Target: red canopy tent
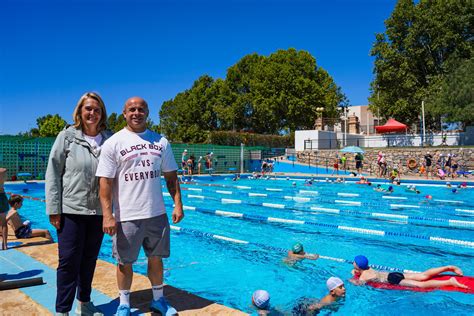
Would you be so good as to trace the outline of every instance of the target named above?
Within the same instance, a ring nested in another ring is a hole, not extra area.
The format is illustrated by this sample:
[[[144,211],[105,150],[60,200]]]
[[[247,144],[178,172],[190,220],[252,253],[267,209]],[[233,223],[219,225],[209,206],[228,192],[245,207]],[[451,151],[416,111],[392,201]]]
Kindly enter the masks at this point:
[[[406,132],[408,128],[405,124],[399,122],[394,119],[389,119],[386,123],[385,125],[379,126],[375,126],[376,131],[379,133],[402,132],[404,131]]]

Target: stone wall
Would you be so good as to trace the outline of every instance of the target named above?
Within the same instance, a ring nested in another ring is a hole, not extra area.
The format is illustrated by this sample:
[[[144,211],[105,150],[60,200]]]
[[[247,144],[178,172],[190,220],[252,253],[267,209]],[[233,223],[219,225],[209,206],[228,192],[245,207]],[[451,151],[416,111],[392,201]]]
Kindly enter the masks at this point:
[[[474,170],[474,148],[439,148],[389,148],[382,150],[385,156],[389,168],[398,167],[402,174],[409,175],[414,175],[418,173],[418,168],[424,161],[424,155],[429,151],[433,157],[433,166],[441,154],[445,157],[449,154],[453,154],[459,166],[458,170]],[[337,155],[342,156],[338,150],[328,150],[312,151],[306,150],[297,153],[298,161],[307,164],[332,167]],[[381,149],[365,149],[364,160],[364,172],[371,173],[376,173],[378,169],[376,162],[378,153]],[[348,169],[353,170],[355,167],[354,154],[345,154],[348,158]],[[418,162],[417,168],[410,170],[407,165],[407,161],[412,158]]]

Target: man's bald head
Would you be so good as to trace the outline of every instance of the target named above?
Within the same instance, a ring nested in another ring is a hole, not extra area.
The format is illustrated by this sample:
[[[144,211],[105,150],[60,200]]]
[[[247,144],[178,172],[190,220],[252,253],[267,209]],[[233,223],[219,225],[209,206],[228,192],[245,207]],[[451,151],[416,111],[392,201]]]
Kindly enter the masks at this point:
[[[148,105],[146,101],[143,98],[136,96],[130,98],[125,102],[123,110],[125,111],[126,108],[128,104],[139,104],[144,105],[148,110]]]
[[[140,133],[146,130],[146,123],[149,113],[148,104],[143,98],[139,97],[132,97],[127,100],[124,107],[123,113],[124,117],[127,122],[127,128],[134,132]]]

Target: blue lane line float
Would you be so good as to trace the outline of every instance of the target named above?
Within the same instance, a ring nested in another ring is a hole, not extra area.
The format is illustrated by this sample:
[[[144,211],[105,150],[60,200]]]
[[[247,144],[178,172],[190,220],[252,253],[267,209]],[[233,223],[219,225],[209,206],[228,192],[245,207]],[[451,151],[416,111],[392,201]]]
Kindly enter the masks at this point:
[[[332,204],[337,203],[335,200],[325,198],[327,196],[339,196],[354,197],[349,195],[353,193],[343,193],[325,192],[324,195],[325,197],[319,197],[319,192],[315,190],[307,189],[297,191],[301,194],[318,196],[314,197],[315,201]],[[381,202],[365,201],[356,201],[358,202],[353,204],[356,206],[360,206],[385,207],[390,207],[390,201],[385,201],[385,199],[390,200],[396,199],[397,200],[405,200],[407,197],[388,196],[384,196]],[[255,190],[259,193],[260,188],[254,188],[250,186],[245,186],[239,185],[235,186],[222,184],[213,184],[212,187],[221,187],[230,189],[247,190]],[[463,201],[447,200],[435,200],[437,199],[431,201],[437,201],[442,204],[446,204],[450,205],[457,204],[463,204]],[[396,208],[400,209],[403,208],[402,205],[408,208],[422,208],[418,205],[402,204],[396,204]],[[422,209],[428,209],[439,210],[439,205],[434,205],[424,204]],[[284,191],[280,188],[276,189],[267,188],[263,190],[268,192],[272,192]],[[197,186],[202,184],[196,183],[188,183],[186,184]],[[280,195],[271,195],[271,197],[280,198]],[[424,202],[426,201],[420,198],[419,202]]]
[[[458,245],[470,248],[474,248],[474,241],[462,240],[448,238],[436,236],[431,236],[419,234],[404,233],[371,229],[356,227],[318,222],[296,220],[262,216],[243,213],[231,212],[225,212],[218,210],[213,210],[190,206],[184,206],[184,210],[190,210],[208,214],[229,217],[235,217],[245,219],[272,222],[303,225],[310,225],[316,227],[322,227],[347,232],[385,237],[403,237],[436,242],[444,244]]]
[[[474,228],[474,221],[465,221],[452,219],[434,218],[418,216],[413,216],[375,212],[369,212],[349,210],[329,208],[310,206],[309,209],[315,211],[326,213],[371,217],[389,220],[401,220],[402,223],[407,224],[411,224],[421,222],[430,222],[438,224],[442,223],[447,225],[443,227],[451,226],[449,227]],[[291,211],[309,212],[305,209],[293,207],[287,207],[283,204],[263,202],[261,203],[243,203],[247,205],[267,207],[268,208],[283,209]],[[243,200],[231,199],[216,199],[212,197],[206,197],[203,195],[189,195],[188,193],[187,198],[198,198],[202,200],[207,199],[218,201],[224,204],[242,204]],[[307,198],[302,198],[285,196],[286,199],[291,199],[300,202],[307,202]],[[393,208],[404,207],[404,205],[392,204]],[[356,205],[351,201],[346,201],[350,203],[344,205]],[[169,194],[165,192],[164,196],[169,196]]]
[[[211,233],[203,232],[198,230],[187,228],[171,225],[171,229],[178,232],[181,232],[204,238],[215,239],[237,244],[244,245],[252,245],[257,247],[274,251],[286,254],[288,250],[283,248],[271,246],[264,244],[243,240],[226,236],[219,235]],[[393,271],[405,273],[420,273],[417,271],[409,270],[375,264],[369,264],[372,268],[384,271]],[[354,261],[341,258],[334,257],[322,255],[318,256],[321,259],[350,264],[352,265]]]

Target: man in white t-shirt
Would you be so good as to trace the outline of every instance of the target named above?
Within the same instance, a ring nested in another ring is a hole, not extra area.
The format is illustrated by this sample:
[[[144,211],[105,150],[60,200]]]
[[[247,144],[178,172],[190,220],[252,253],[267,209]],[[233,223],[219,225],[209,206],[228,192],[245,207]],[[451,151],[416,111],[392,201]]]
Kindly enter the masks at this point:
[[[96,175],[100,178],[100,196],[103,213],[103,231],[113,237],[113,255],[118,261],[117,274],[120,302],[116,315],[130,315],[130,303],[129,298],[133,275],[132,265],[137,259],[141,246],[148,258],[148,276],[152,285],[153,297],[150,309],[163,315],[173,315],[178,312],[163,297],[163,257],[169,257],[170,249],[170,229],[165,209],[161,187],[161,172],[163,172],[167,187],[175,205],[172,215],[173,224],[180,222],[184,216],[180,190],[177,174],[177,166],[169,142],[159,134],[147,129],[146,123],[149,112],[146,101],[138,97],[131,97],[125,104],[123,113],[128,125],[108,139],[103,145]],[[112,204],[114,212],[112,216]]]

